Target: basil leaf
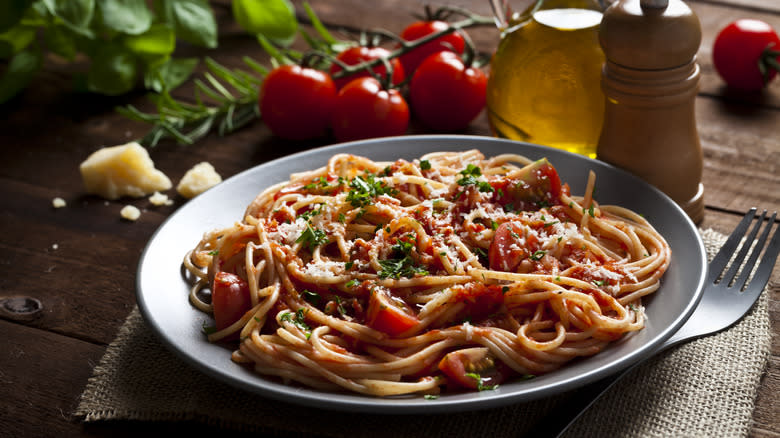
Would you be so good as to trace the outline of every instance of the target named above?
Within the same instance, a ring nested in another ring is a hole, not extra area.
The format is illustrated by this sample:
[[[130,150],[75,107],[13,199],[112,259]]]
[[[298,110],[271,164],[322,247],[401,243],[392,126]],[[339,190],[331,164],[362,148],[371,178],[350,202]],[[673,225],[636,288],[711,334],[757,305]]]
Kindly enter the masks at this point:
[[[169,91],[179,86],[190,77],[198,63],[198,58],[183,58],[179,59],[170,59],[158,66],[150,68],[145,74],[144,79],[145,87],[160,93],[165,90]]]
[[[0,103],[6,102],[27,86],[33,77],[35,72],[39,69],[42,62],[42,53],[38,50],[27,49],[18,53],[11,59],[3,76],[0,80]]]
[[[51,14],[63,20],[64,24],[76,32],[94,39],[94,34],[89,28],[89,24],[94,16],[95,0],[42,0]]]
[[[36,31],[34,27],[23,25],[18,25],[0,34],[0,40],[6,47],[0,49],[0,56],[7,58],[14,54],[19,52],[24,49],[35,39]]]
[[[46,29],[44,36],[47,48],[52,52],[71,62],[75,57],[78,50],[74,36],[67,27],[59,25],[54,25]]]
[[[173,29],[168,25],[161,22],[150,27],[147,31],[140,35],[129,35],[124,38],[124,45],[133,52],[140,55],[169,55],[175,50],[175,35]]]
[[[298,25],[293,5],[287,0],[234,0],[232,4],[234,18],[243,29],[252,34],[262,34],[268,39],[283,45],[291,44],[297,32]]]
[[[125,49],[120,46],[113,44],[105,44],[98,51],[96,55],[92,60],[92,64],[87,76],[87,86],[90,91],[108,95],[117,95],[125,93],[131,90],[135,84],[136,72],[137,69],[135,57]]]
[[[152,23],[152,15],[146,4],[146,0],[98,0],[97,3],[98,12],[104,25],[108,28],[122,33],[134,35],[142,34],[148,30]]]
[[[27,9],[33,2],[33,0],[4,0],[0,8],[0,32],[4,32],[18,24]]]
[[[193,44],[209,48],[213,48],[217,47],[217,25],[207,0],[164,0],[163,10],[171,16],[167,18],[172,19],[175,27],[176,35],[183,40]]]

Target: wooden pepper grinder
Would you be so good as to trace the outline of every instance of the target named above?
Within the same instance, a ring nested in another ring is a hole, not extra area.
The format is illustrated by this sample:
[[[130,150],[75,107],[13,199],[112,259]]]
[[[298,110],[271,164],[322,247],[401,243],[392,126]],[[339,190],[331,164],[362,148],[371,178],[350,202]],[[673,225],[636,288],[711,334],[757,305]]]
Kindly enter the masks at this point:
[[[606,97],[604,121],[597,149],[598,158],[634,173],[670,196],[696,224],[702,220],[704,212],[702,177],[702,153],[695,121],[694,102],[698,90],[699,70],[695,57],[701,41],[701,28],[698,18],[688,6],[680,0],[618,0],[605,11],[602,19],[599,38],[607,60],[602,71],[602,89]]]

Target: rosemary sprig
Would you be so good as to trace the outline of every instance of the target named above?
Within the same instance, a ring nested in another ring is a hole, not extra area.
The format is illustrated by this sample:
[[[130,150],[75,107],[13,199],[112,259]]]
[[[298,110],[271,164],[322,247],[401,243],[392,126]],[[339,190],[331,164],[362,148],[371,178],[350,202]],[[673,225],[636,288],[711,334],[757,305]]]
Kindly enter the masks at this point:
[[[262,82],[261,78],[241,70],[230,70],[209,58],[205,58],[207,70],[203,75],[204,80],[198,79],[194,80],[195,90],[195,104],[175,100],[166,89],[159,94],[151,94],[149,97],[156,106],[158,114],[143,113],[132,105],[116,108],[119,113],[131,119],[151,124],[153,128],[138,142],[147,147],[155,147],[162,139],[171,138],[181,144],[192,144],[205,136],[216,126],[219,136],[233,132],[261,116],[257,103],[259,87]],[[263,77],[267,72],[266,68],[245,57],[244,62],[254,71]]]

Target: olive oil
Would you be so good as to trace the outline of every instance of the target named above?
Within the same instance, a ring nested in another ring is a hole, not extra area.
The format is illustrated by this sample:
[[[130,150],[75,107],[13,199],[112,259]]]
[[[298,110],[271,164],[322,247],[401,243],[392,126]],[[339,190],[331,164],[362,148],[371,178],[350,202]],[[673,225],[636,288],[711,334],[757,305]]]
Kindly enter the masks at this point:
[[[593,9],[558,7],[546,10],[544,2],[539,2],[518,18],[510,21],[492,61],[487,91],[488,116],[494,135],[502,137],[550,146],[594,157],[602,124],[604,109],[604,96],[599,85],[604,56],[598,41],[598,29],[602,14],[596,5]]]

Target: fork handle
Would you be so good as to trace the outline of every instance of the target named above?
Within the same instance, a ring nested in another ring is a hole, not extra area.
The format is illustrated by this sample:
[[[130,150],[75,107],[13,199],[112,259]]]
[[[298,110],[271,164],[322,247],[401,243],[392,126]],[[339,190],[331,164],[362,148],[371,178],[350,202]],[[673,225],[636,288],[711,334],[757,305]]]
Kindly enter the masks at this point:
[[[652,357],[665,350],[686,340],[697,336],[685,330],[687,322],[672,337],[668,339],[649,355],[628,368],[618,373],[606,376],[600,380],[591,383],[576,392],[576,395],[567,400],[561,407],[556,408],[554,412],[537,422],[535,426],[525,435],[529,437],[562,437],[575,422],[613,386],[622,379],[634,369]]]

